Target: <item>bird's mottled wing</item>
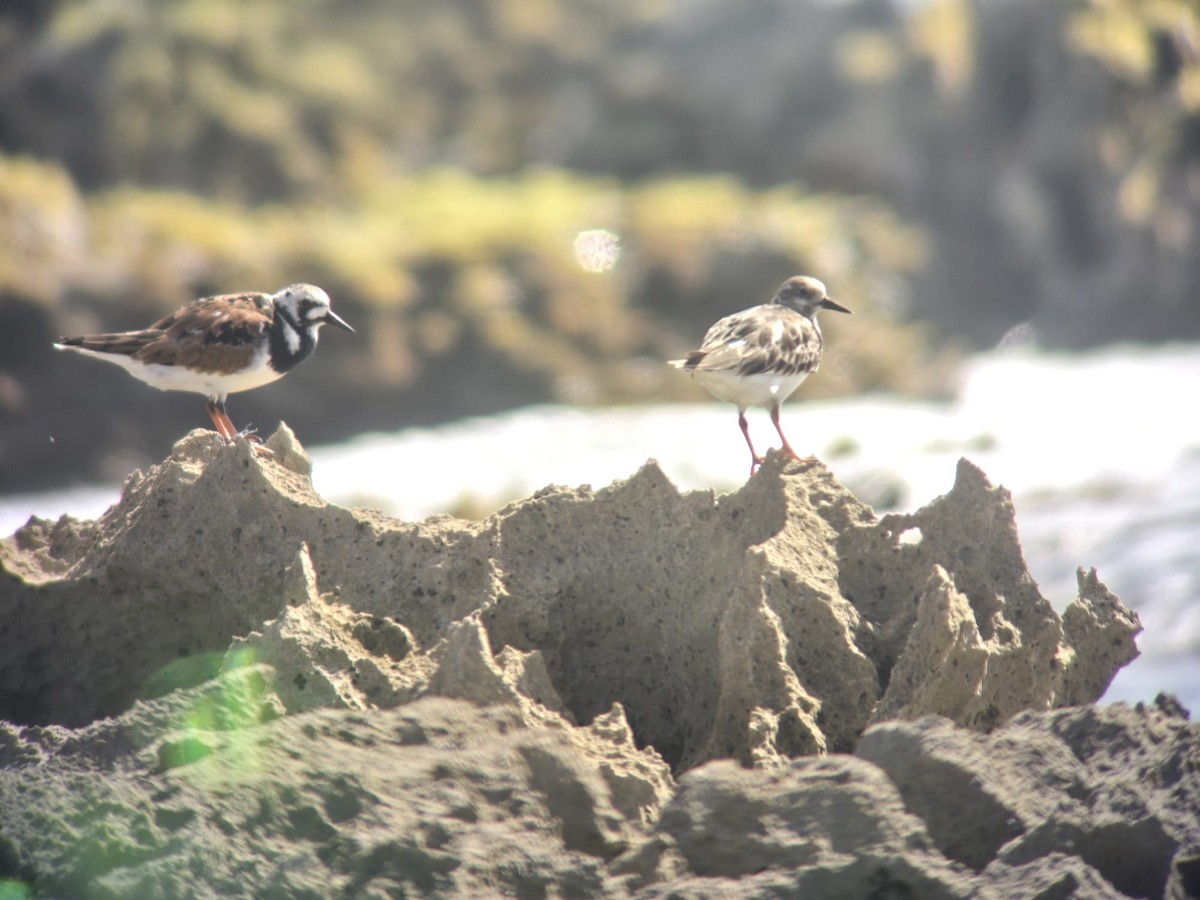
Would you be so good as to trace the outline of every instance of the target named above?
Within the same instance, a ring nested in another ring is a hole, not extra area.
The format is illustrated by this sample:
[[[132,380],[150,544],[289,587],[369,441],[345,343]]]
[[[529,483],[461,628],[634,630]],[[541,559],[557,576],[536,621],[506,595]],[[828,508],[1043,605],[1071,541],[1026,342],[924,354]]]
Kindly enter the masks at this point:
[[[144,334],[157,334],[156,339],[146,342],[132,355],[146,364],[177,365],[201,372],[220,374],[232,373],[244,367],[254,354],[256,343],[272,322],[273,308],[270,295],[259,293],[244,293],[202,298],[163,318]]]
[[[684,363],[684,369],[753,375],[763,373],[790,375],[815,371],[821,357],[822,341],[820,332],[807,317],[777,305],[764,305],[725,317],[710,327],[700,349],[690,352]]]

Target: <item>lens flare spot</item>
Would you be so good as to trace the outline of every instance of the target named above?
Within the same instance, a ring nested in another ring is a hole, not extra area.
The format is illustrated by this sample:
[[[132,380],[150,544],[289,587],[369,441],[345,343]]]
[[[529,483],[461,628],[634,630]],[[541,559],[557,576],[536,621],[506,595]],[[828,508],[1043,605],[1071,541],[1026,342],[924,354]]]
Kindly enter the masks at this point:
[[[620,240],[618,235],[605,229],[594,229],[578,232],[574,242],[574,251],[577,261],[584,270],[597,273],[606,272],[614,267],[620,254]]]

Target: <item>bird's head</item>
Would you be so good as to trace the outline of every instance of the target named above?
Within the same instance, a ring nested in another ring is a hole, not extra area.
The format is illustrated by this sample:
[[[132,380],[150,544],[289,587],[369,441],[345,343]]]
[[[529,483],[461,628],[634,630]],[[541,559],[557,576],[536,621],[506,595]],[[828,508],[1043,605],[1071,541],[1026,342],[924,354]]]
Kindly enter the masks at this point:
[[[825,285],[818,279],[806,276],[794,276],[785,281],[778,290],[772,302],[784,305],[812,319],[819,309],[829,309],[849,314],[851,311],[827,296]]]
[[[301,328],[316,331],[322,324],[330,324],[352,333],[354,329],[331,310],[329,296],[322,288],[310,284],[294,284],[283,289],[274,295],[275,306],[282,308]]]

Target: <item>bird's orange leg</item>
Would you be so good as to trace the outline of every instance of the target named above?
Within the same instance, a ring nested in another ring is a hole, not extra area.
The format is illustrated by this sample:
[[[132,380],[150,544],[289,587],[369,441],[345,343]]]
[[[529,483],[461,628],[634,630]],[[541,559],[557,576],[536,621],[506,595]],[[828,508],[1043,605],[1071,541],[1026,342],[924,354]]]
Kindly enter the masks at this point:
[[[206,410],[210,416],[216,430],[223,439],[230,442],[236,439],[238,435],[237,430],[227,415],[222,401],[211,397],[206,399]]]
[[[816,457],[812,455],[804,458],[799,457],[791,446],[783,432],[780,421],[780,405],[778,403],[771,407],[770,413],[770,417],[773,424],[782,441],[781,452],[785,455],[800,462],[808,464],[816,461]]]
[[[228,416],[224,407],[224,400],[209,398],[206,404],[206,408],[218,432],[225,441],[232,443],[240,439],[250,442],[259,453],[271,456],[273,452],[262,446],[262,441],[249,428],[243,431],[239,431]]]
[[[763,458],[758,455],[753,446],[744,409],[739,409],[739,424],[750,451],[752,459],[750,474],[753,476],[755,471],[763,462]]]

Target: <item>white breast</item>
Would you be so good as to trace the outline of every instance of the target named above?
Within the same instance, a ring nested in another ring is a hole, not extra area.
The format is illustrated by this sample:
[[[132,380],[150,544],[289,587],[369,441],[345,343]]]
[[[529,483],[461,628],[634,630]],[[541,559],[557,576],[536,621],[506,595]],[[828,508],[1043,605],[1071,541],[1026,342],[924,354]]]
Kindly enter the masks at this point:
[[[199,373],[180,366],[141,363],[123,354],[109,354],[73,347],[66,348],[117,365],[140,380],[160,390],[192,392],[217,397],[248,390],[268,384],[280,378],[281,374],[269,365],[269,350],[265,342],[250,360],[250,364],[242,370],[231,374]]]
[[[716,372],[699,369],[693,373],[700,384],[718,399],[735,404],[740,408],[755,407],[769,408],[782,402],[796,390],[809,373],[783,375],[764,373],[743,376],[728,372]]]

